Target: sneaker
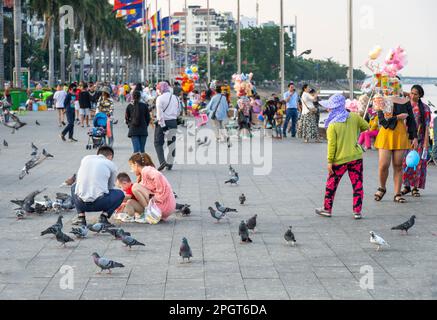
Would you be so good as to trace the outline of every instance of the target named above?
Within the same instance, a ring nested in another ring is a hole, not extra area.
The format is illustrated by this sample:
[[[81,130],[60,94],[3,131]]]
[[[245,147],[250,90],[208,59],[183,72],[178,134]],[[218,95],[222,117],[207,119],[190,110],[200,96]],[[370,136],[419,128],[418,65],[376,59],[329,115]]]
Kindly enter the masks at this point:
[[[70,137],[69,142],[77,142],[79,141],[73,138],[71,138]]]
[[[354,219],[357,220],[361,220],[363,218],[361,213],[354,213]]]
[[[333,215],[329,212],[321,208],[319,209],[317,209],[315,210],[316,214],[320,215],[321,216],[331,218],[332,216]]]
[[[169,165],[165,162],[163,162],[158,168],[157,170],[160,171],[162,171]]]
[[[85,226],[87,225],[86,218],[85,216],[80,216],[76,217],[72,222],[72,225],[79,226]]]
[[[66,124],[63,120],[62,122],[62,125],[65,126],[66,126]]]
[[[99,219],[99,223],[101,223],[105,225],[107,227],[115,227],[114,225],[109,222],[107,216],[106,216],[102,214],[101,214]]]
[[[60,135],[59,137],[63,140],[61,141],[64,141],[65,143],[66,139],[65,136],[61,134]]]

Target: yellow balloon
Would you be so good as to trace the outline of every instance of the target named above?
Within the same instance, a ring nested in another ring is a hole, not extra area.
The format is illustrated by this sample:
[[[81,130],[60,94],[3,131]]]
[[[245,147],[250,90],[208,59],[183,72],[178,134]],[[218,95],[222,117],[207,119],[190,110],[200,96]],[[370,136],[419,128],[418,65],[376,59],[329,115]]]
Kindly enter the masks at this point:
[[[192,67],[191,65],[191,70],[193,73],[197,73],[198,71],[198,67],[194,65]]]

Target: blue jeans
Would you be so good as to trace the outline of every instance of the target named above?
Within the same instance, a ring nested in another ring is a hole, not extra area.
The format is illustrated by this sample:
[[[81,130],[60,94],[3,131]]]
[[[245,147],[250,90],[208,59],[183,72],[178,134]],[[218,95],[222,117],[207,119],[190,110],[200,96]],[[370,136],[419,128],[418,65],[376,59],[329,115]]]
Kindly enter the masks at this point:
[[[145,147],[147,139],[147,136],[132,136],[131,139],[134,151],[132,152],[134,153],[141,152],[139,153],[144,153],[145,151]]]
[[[75,190],[76,184],[74,184],[71,189],[71,192],[76,209],[78,213],[94,212],[98,212],[102,211],[108,214],[109,219],[115,211],[122,203],[125,197],[124,192],[117,189],[109,190],[109,193],[104,195],[97,199],[93,202],[84,202],[75,194]]]
[[[286,111],[286,117],[285,122],[283,128],[283,134],[286,138],[288,125],[291,119],[292,122],[291,133],[294,138],[296,136],[296,132],[298,117],[298,110],[294,108],[288,108]]]
[[[66,112],[68,125],[65,127],[61,134],[65,137],[65,136],[68,132],[68,136],[71,140],[73,137],[74,131],[74,127],[75,115],[74,111],[68,111]]]

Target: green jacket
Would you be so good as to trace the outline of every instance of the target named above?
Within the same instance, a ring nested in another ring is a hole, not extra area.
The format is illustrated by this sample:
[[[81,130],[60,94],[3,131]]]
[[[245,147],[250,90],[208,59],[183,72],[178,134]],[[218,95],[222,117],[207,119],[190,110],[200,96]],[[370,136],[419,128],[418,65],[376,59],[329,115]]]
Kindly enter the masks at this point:
[[[341,165],[347,163],[357,160],[362,159],[363,149],[358,143],[359,134],[369,129],[369,124],[361,117],[357,114],[351,112],[350,116],[345,123],[336,123],[330,124],[327,130],[328,148],[328,163],[337,165]]]

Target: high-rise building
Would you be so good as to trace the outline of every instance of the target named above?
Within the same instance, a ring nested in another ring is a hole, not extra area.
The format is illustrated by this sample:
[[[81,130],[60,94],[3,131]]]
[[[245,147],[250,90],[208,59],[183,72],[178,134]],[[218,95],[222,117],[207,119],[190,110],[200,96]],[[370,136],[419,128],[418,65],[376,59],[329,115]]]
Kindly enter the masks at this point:
[[[257,18],[253,18],[247,17],[243,15],[242,15],[240,19],[241,28],[245,29],[253,27],[254,28],[258,27],[257,26]]]
[[[202,8],[196,5],[194,6],[189,6],[186,13],[185,9],[181,12],[175,12],[172,16],[173,21],[180,20],[180,31],[178,35],[174,35],[173,38],[175,43],[185,43],[186,29],[187,27],[187,34],[188,44],[190,48],[205,47],[207,46],[207,29],[208,9]],[[210,44],[212,48],[221,49],[225,49],[225,45],[220,39],[227,31],[229,29],[235,30],[235,22],[231,12],[218,13],[215,9],[210,9],[209,15],[210,23]],[[188,27],[186,22],[188,17]]]

